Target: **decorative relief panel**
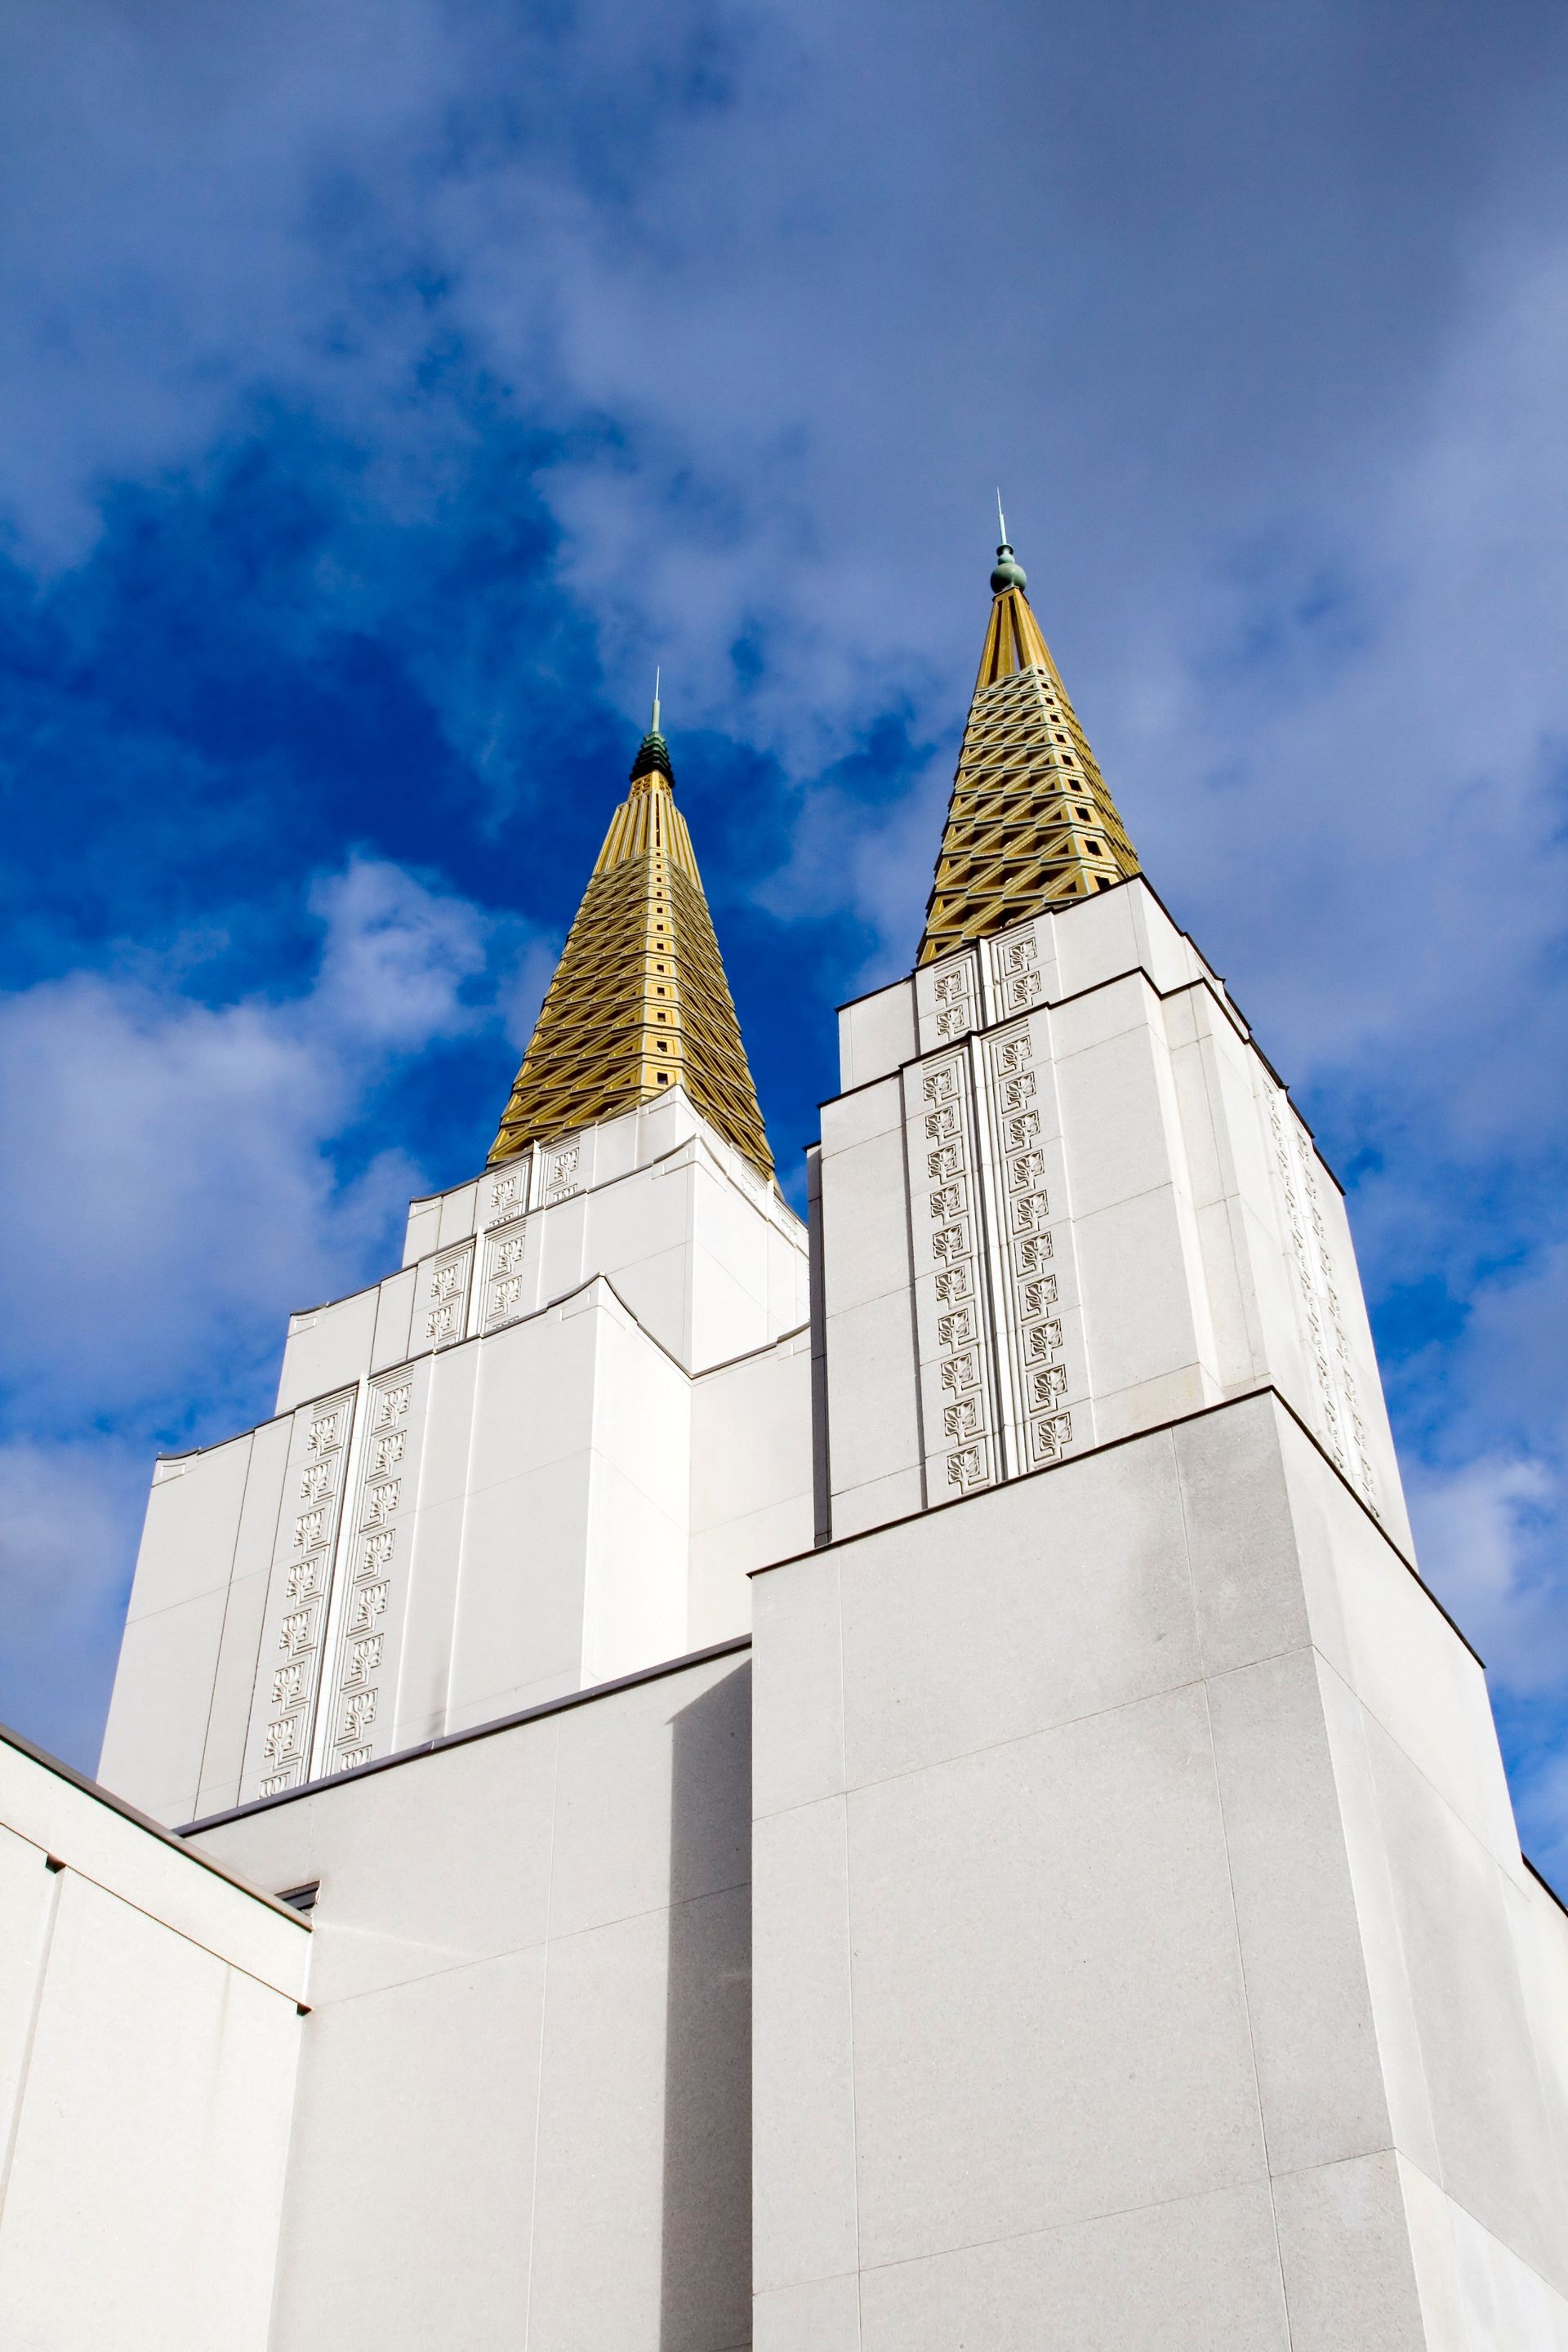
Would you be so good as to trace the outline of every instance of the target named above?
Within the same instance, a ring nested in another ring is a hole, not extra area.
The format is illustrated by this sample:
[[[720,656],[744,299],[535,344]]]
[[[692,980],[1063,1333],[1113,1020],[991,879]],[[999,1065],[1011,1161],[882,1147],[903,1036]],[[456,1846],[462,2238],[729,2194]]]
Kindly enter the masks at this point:
[[[1068,1207],[1066,1168],[1047,1019],[1043,1014],[985,1037],[979,1047],[987,1123],[992,1274],[1002,1357],[1008,1475],[1039,1468],[1093,1441],[1087,1352]],[[1037,964],[1021,961],[1013,977],[1037,979]]]
[[[482,1331],[497,1330],[533,1311],[532,1283],[530,1278],[527,1220],[520,1218],[489,1233],[486,1238],[479,1327]]]
[[[263,1621],[262,1640],[241,1790],[241,1801],[279,1792],[303,1781],[308,1771],[346,1464],[353,1432],[356,1391],[351,1390],[298,1409],[292,1417],[283,1492]]]
[[[1325,1231],[1313,1147],[1282,1089],[1268,1087],[1266,1095],[1276,1190],[1290,1265],[1296,1281],[1305,1355],[1313,1389],[1320,1435],[1342,1472],[1360,1491],[1373,1513],[1379,1511],[1378,1487],[1366,1444],[1366,1434]]]
[[[1088,1357],[1068,1201],[1065,1161],[1051,1057],[1048,1014],[1042,1011],[911,1065],[903,1076],[927,1496],[931,1503],[1043,1466],[1094,1441]],[[1032,1003],[1040,973],[1035,940],[1028,934],[1011,942],[1021,953],[998,959],[1002,986],[1019,981],[1018,997]]]
[[[541,1152],[539,1196],[542,1206],[551,1206],[583,1191],[590,1174],[583,1164],[587,1139],[580,1137],[557,1145],[544,1147]]]
[[[442,1349],[462,1339],[468,1335],[468,1292],[474,1253],[474,1242],[468,1240],[419,1263],[409,1346],[416,1352]]]
[[[928,1497],[932,1503],[990,1484],[999,1474],[995,1402],[973,1087],[968,1049],[963,1048],[908,1068],[904,1082],[911,1226],[914,1239],[916,1311]]]
[[[922,1054],[960,1040],[982,1024],[984,1017],[980,996],[978,958],[971,949],[916,972],[915,981],[919,1045]]]
[[[984,941],[985,1013],[987,1023],[998,1023],[1029,1013],[1049,1002],[1056,992],[1055,950],[1050,918],[1040,918]]]
[[[531,1204],[531,1186],[538,1148],[531,1144],[526,1150],[480,1179],[478,1216],[481,1228],[504,1223],[525,1213]]]
[[[374,1378],[365,1391],[365,1417],[354,1504],[342,1553],[331,1632],[331,1671],[316,1744],[314,1770],[319,1777],[353,1769],[389,1750],[394,1728],[398,1664],[411,1561],[412,1532],[430,1370],[427,1359]]]

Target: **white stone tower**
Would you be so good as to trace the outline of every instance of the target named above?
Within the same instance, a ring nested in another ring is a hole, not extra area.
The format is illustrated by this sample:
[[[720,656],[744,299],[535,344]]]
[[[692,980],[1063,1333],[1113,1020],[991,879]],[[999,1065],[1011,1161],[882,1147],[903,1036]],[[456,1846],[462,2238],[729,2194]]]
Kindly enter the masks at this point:
[[[104,1780],[172,1823],[268,1798],[749,1631],[748,1570],[812,1539],[805,1234],[780,1196],[656,706],[626,801],[616,813],[483,1173],[410,1208],[402,1269],[364,1292],[291,1317],[274,1419],[233,1442],[158,1465],[102,1758]]]
[[[823,1403],[826,1548],[757,1576],[754,1802],[756,2340],[770,2352],[1022,2352],[1038,2347],[1300,2352],[1568,2346],[1568,1918],[1521,1859],[1479,1662],[1419,1580],[1341,1191],[1222,982],[1142,879],[1005,547],[917,970],[841,1014],[842,1093],[825,1107],[813,1191],[822,1274],[813,1342]]]
[[[842,1079],[810,1160],[811,1244],[780,1198],[656,709],[483,1172],[411,1211],[405,1267],[369,1291],[293,1318],[276,1418],[227,1444],[158,1466],[98,1789],[13,1742],[0,1746],[0,1888],[20,1926],[0,1964],[0,2323],[33,2351],[425,2352],[440,2344],[565,2352],[1568,2352],[1568,1918],[1521,1855],[1479,1663],[1419,1580],[1341,1192],[1224,985],[1146,883],[1003,544],[984,655],[915,971],[842,1013]]]

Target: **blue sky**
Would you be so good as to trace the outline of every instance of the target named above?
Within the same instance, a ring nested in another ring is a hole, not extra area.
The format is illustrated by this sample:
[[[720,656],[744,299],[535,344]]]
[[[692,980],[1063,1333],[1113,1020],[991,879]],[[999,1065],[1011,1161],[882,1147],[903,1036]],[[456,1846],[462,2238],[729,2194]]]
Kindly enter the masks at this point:
[[[986,607],[993,485],[1000,480],[1034,602],[1152,881],[1227,979],[1345,1180],[1428,1575],[1488,1657],[1529,1850],[1568,1876],[1568,1573],[1563,1557],[1568,1314],[1565,856],[1568,562],[1568,20],[1555,5],[500,5],[500,0],[16,0],[0,32],[0,773],[4,779],[0,1328],[0,1715],[91,1768],[153,1452],[211,1440],[268,1412],[285,1315],[384,1268],[410,1192],[458,1181],[481,1156],[663,663],[666,723],[780,1165],[788,1178],[834,1081],[831,1008],[911,957]]]

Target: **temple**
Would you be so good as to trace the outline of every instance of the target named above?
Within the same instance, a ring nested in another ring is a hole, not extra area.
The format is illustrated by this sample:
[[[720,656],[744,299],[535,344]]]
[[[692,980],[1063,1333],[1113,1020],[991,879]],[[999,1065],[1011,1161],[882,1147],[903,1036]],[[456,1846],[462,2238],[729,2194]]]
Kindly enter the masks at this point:
[[[5,1736],[0,1746],[0,2313],[8,2343],[192,2352],[424,2352],[442,2345],[628,2352],[1414,2352],[1568,2351],[1568,1916],[1521,1855],[1480,1661],[1420,1580],[1342,1190],[1225,982],[1147,880],[1034,615],[1006,532],[924,925],[909,972],[841,1009],[839,1084],[807,1156],[805,1223],[782,1196],[656,704],[483,1169],[410,1207],[402,1267],[289,1321],[275,1414],[225,1444],[157,1464],[97,1783]]]

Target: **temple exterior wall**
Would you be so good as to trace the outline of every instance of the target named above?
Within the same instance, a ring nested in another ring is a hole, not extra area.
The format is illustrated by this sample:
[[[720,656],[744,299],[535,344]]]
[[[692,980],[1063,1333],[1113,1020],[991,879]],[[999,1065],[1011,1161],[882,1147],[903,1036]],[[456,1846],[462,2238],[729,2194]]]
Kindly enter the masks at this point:
[[[267,1886],[320,1881],[270,2352],[426,2352],[435,2345],[623,2347],[623,2352],[725,2352],[748,2341],[750,2320],[750,1669],[740,1649],[552,1709],[532,1719],[278,1801],[200,1832],[194,1843]]]
[[[1342,1193],[1223,987],[1139,879],[982,941],[844,1011],[841,1032],[846,1092],[823,1107],[820,1199],[832,1532],[845,1536],[1269,1383],[1287,1397],[1398,1543],[1408,1547],[1408,1523]]]
[[[66,2352],[98,2345],[123,2352],[266,2352],[310,1939],[304,1919],[238,1885],[9,1734],[0,1738],[0,2337],[13,2352]]]
[[[1042,2344],[1291,2352],[1568,2344],[1568,1921],[1521,1862],[1479,1665],[1315,1441],[1277,1397],[1264,1392],[847,1540],[756,1578],[755,1924],[756,2346],[766,2352],[950,2352],[976,2340],[1005,2352]]]
[[[103,1780],[159,1818],[177,1823],[279,1792],[746,1631],[750,1569],[811,1542],[810,1368],[804,1229],[752,1168],[707,1129],[679,1092],[411,1208],[407,1267],[374,1289],[292,1318],[276,1419],[232,1442],[157,1465],[100,1765]]]

